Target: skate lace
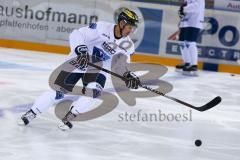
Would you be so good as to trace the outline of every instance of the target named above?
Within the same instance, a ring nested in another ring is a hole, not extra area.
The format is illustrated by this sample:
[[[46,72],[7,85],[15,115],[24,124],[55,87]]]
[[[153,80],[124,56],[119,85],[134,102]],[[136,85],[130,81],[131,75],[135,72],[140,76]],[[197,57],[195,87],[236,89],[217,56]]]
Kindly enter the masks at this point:
[[[36,116],[32,111],[29,111],[23,116],[30,120],[34,119]]]
[[[72,120],[77,116],[69,111],[66,115],[62,120],[64,124],[65,124]]]

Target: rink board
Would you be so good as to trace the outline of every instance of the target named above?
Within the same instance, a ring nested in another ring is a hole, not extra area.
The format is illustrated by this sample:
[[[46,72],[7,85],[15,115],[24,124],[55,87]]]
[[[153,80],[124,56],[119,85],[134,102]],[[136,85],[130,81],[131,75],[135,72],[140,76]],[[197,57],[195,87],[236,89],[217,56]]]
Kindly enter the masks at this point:
[[[68,47],[53,45],[36,43],[8,40],[0,40],[0,46],[10,48],[16,48],[20,49],[37,51],[50,52],[62,54],[68,54],[70,50]],[[163,57],[145,54],[140,54],[136,53],[133,57],[132,55],[132,61],[134,62],[138,62],[155,64],[159,64],[169,66],[174,66],[180,63],[181,62],[178,58],[173,58]],[[220,72],[224,72],[235,73],[240,74],[240,66],[238,66],[227,64],[214,64],[206,63],[202,61],[201,61],[197,64],[199,65],[199,69],[206,70],[216,71]]]
[[[115,22],[117,13],[121,7],[127,6],[138,14],[141,22],[136,32],[132,37],[135,44],[137,55],[132,59],[135,61],[160,64],[173,66],[181,61],[177,60],[181,58],[178,39],[178,28],[177,23],[179,19],[177,15],[178,6],[120,1],[116,2],[111,0],[105,1],[94,0],[90,1],[84,0],[79,1],[75,0],[71,0],[67,2],[62,0],[57,1],[51,0],[45,2],[40,0],[33,1],[9,1],[3,2],[0,6],[0,46],[5,47],[60,53],[68,54],[68,39],[69,35],[73,29],[88,25],[93,22],[98,21],[104,21]],[[240,59],[240,34],[239,25],[240,17],[239,13],[233,12],[221,11],[206,9],[204,30],[198,40],[199,56],[199,68],[204,70],[219,71],[235,73],[240,73],[239,64],[237,60]],[[5,13],[7,9],[13,9],[13,15],[10,16]]]

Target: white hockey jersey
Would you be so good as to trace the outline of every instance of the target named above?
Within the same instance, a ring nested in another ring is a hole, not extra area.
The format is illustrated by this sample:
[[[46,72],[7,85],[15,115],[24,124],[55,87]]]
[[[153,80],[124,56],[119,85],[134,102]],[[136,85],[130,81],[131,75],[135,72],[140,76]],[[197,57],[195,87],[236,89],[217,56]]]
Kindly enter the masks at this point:
[[[69,39],[70,44],[71,52],[67,59],[68,60],[77,56],[75,52],[75,48],[79,45],[85,45],[88,47],[90,58],[90,62],[102,61],[102,67],[111,70],[112,60],[113,56],[117,54],[123,54],[127,56],[128,60],[129,63],[130,61],[130,55],[134,53],[135,51],[134,44],[132,41],[129,36],[120,38],[121,39],[117,39],[114,34],[114,26],[116,25],[108,22],[98,21],[100,22],[90,24],[89,26],[83,27],[79,29],[75,30],[70,34]],[[77,69],[73,71],[76,72],[86,72],[79,69]],[[100,72],[104,74],[106,73],[102,72]]]
[[[201,29],[203,28],[204,19],[205,5],[205,0],[184,0],[184,2],[186,5],[184,8],[184,10],[185,16],[181,19],[179,27],[181,28],[186,27],[193,27]]]

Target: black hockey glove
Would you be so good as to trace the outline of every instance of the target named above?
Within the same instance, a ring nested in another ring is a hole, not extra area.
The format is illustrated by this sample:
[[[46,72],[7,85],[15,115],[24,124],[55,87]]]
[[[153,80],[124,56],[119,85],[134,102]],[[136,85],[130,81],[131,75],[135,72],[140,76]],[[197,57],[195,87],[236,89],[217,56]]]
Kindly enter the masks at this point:
[[[138,88],[140,84],[140,80],[133,72],[129,71],[128,71],[124,73],[123,76],[126,80],[125,81],[126,86],[129,88],[134,89],[138,89]]]
[[[79,65],[79,67],[80,69],[84,69],[88,67],[89,57],[88,49],[86,45],[80,45],[75,48],[75,52],[77,55],[77,61]]]

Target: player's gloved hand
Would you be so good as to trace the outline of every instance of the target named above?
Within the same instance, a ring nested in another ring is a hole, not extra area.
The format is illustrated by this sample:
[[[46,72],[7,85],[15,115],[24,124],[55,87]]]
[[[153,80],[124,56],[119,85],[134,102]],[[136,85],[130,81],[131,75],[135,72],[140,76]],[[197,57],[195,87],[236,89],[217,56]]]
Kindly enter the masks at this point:
[[[77,55],[77,61],[80,69],[84,69],[88,67],[89,57],[88,49],[86,45],[80,45],[75,48],[75,52]]]
[[[138,89],[138,88],[140,84],[140,80],[133,72],[129,71],[128,71],[124,73],[123,76],[126,80],[125,81],[126,86],[129,88],[134,89]]]
[[[181,20],[185,15],[184,10],[184,8],[186,5],[187,4],[182,4],[184,5],[181,5],[178,11],[178,14]]]

